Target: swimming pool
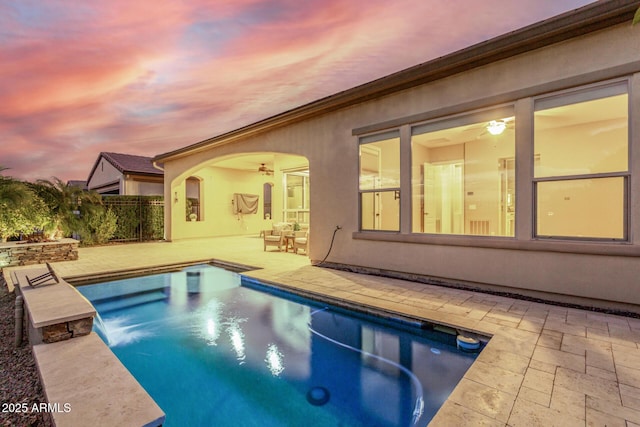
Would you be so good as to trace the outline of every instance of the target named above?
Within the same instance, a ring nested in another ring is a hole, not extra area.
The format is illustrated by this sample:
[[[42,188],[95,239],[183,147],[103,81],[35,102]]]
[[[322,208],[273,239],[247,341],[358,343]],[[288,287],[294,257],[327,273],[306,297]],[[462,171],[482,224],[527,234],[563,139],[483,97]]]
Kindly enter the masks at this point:
[[[300,298],[242,278],[239,274],[209,265],[187,267],[181,272],[159,274],[77,287],[94,305],[100,316],[94,327],[116,355],[167,414],[166,426],[318,426],[369,427],[424,426],[428,423],[476,358],[476,354],[459,351],[452,336],[397,325]]]

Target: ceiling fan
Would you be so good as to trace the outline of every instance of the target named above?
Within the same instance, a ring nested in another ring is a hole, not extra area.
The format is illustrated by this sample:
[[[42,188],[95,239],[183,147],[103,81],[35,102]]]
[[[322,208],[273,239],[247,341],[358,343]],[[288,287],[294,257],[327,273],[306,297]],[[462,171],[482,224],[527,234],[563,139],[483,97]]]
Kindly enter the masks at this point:
[[[266,167],[265,163],[261,163],[261,165],[258,169],[258,173],[259,171],[262,175],[266,175],[268,176],[273,175],[273,170]]]
[[[514,117],[510,117],[502,119],[479,123],[470,126],[463,131],[468,133],[472,135],[475,133],[477,138],[481,137],[487,134],[494,135],[494,136],[501,135],[505,130],[509,129],[513,129],[514,125]]]

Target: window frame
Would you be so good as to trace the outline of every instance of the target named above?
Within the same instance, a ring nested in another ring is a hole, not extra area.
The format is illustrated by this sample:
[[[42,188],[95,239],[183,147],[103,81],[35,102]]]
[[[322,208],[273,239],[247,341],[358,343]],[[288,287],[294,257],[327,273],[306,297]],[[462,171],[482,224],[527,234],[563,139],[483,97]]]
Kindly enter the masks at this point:
[[[465,126],[488,122],[498,117],[514,117],[516,128],[519,121],[516,110],[516,100],[493,105],[482,108],[464,111],[424,121],[409,124],[410,130],[409,150],[411,155],[410,172],[413,177],[413,162],[414,158],[413,137],[417,135]],[[434,233],[413,231],[413,215],[411,219],[411,235],[440,239],[452,238],[457,239],[463,238],[478,239],[497,239],[512,240],[516,239],[515,231],[518,220],[517,210],[514,210],[514,235],[499,235],[456,233]],[[514,136],[513,148],[515,192],[517,194],[518,188],[517,159],[518,155],[517,144],[517,130]],[[413,213],[414,195],[412,182],[411,189],[411,216]],[[467,166],[463,158],[463,168]],[[466,189],[464,193],[466,198]]]
[[[400,201],[402,196],[400,184],[401,176],[401,163],[399,159],[398,168],[398,174],[400,178],[397,187],[389,187],[371,188],[361,189],[362,161],[361,157],[362,147],[373,143],[397,138],[398,142],[398,154],[400,159],[402,151],[401,136],[400,130],[396,128],[383,131],[368,135],[362,135],[358,137],[358,172],[357,176],[358,180],[357,184],[358,192],[358,229],[362,232],[389,233],[394,233],[398,234],[401,232],[402,210]],[[394,192],[394,199],[398,201],[398,214],[397,229],[392,230],[375,228],[363,228],[363,194],[387,193],[387,192]]]
[[[533,98],[533,107],[531,119],[531,143],[533,156],[530,160],[532,168],[532,221],[531,228],[532,238],[536,240],[561,240],[581,242],[611,242],[626,243],[630,242],[631,212],[630,208],[632,169],[632,148],[631,101],[632,97],[630,79],[627,77],[579,87],[575,87],[562,91],[549,93]],[[627,94],[627,163],[625,171],[587,173],[588,174],[577,174],[542,176],[537,177],[535,173],[535,149],[536,145],[535,134],[535,112],[558,107],[574,105],[584,102],[592,101],[614,96]],[[561,182],[590,179],[594,180],[606,178],[623,178],[623,196],[622,200],[623,222],[622,238],[610,237],[585,237],[561,235],[548,235],[539,233],[538,226],[538,184],[546,182]],[[621,90],[624,86],[625,90]]]

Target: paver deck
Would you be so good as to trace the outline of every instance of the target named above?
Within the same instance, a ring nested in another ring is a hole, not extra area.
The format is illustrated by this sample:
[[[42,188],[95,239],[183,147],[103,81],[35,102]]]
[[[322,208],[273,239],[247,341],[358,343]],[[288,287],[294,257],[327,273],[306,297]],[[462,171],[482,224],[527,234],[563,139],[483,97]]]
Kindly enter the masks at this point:
[[[381,277],[356,274],[311,266],[306,256],[274,251],[263,252],[262,240],[257,237],[229,237],[164,243],[152,243],[80,248],[80,260],[52,264],[59,275],[68,278],[200,260],[222,260],[261,268],[244,274],[288,287],[392,311],[425,320],[443,323],[491,335],[491,340],[430,424],[434,426],[608,426],[640,427],[640,319],[607,314]]]

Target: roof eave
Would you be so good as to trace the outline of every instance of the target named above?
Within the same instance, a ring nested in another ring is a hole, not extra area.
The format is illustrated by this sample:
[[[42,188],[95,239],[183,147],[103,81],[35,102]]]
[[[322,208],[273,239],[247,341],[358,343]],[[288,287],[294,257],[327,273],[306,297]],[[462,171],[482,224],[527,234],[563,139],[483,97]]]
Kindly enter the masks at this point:
[[[530,51],[631,21],[640,1],[617,0],[595,2],[579,9],[565,13],[432,60],[318,100],[240,128],[154,157],[153,162],[164,162],[175,159],[219,145],[230,143],[242,138],[296,122],[312,116],[323,114],[427,83]]]

